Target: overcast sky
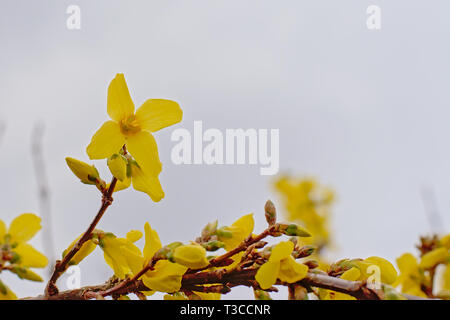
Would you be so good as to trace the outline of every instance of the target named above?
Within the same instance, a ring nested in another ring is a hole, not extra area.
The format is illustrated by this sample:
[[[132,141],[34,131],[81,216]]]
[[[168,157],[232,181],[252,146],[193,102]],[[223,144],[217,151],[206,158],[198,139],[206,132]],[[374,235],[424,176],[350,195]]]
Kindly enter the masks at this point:
[[[434,189],[437,207],[443,220],[442,230],[450,230],[450,165],[449,138],[450,94],[448,88],[450,45],[448,41],[450,26],[448,1],[385,0],[305,1],[228,0],[224,1],[45,1],[1,0],[0,8],[0,119],[8,124],[1,142],[1,218],[7,222],[22,212],[39,212],[36,182],[30,152],[32,128],[39,121],[45,123],[44,147],[51,193],[51,207],[58,255],[86,226],[99,207],[99,195],[95,190],[78,182],[64,164],[66,155],[87,160],[85,149],[92,135],[106,119],[106,88],[116,73],[124,73],[136,107],[150,97],[178,100],[185,114],[182,123],[158,132],[156,136],[164,169],[160,177],[167,197],[156,205],[144,194],[129,190],[117,194],[113,205],[98,227],[121,236],[131,229],[142,229],[147,220],[158,231],[163,242],[193,240],[204,224],[217,218],[224,225],[249,212],[255,212],[256,230],[264,228],[263,206],[267,198],[278,199],[271,186],[274,177],[260,176],[258,166],[177,166],[171,163],[170,152],[175,143],[169,138],[175,128],[193,129],[193,120],[201,120],[205,128],[280,129],[280,167],[282,172],[315,177],[336,190],[338,198],[333,213],[333,227],[337,248],[330,258],[381,256],[393,260],[405,251],[413,251],[419,235],[431,232],[421,196],[422,188]],[[81,264],[83,285],[101,283],[112,274],[98,250],[91,259]],[[20,295],[41,293],[43,285],[18,281],[10,276],[5,281]],[[366,8],[374,3],[382,9],[381,31],[368,30]],[[81,7],[81,30],[68,30],[66,8],[73,3]],[[250,297],[251,291],[243,287],[232,298]],[[102,173],[107,174],[103,162],[96,162]],[[41,237],[32,242],[41,248]]]

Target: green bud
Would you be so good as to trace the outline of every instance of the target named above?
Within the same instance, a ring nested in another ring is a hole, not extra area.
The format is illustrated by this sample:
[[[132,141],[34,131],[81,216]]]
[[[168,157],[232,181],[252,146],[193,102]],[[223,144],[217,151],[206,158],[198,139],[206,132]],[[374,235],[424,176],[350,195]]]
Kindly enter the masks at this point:
[[[208,251],[215,251],[217,250],[225,247],[225,244],[222,242],[215,240],[200,244]]]
[[[202,237],[206,238],[216,233],[218,223],[217,219],[216,221],[209,223],[203,228],[202,233],[201,232]]]
[[[288,236],[308,237],[311,237],[311,234],[303,228],[297,225],[293,224],[288,225],[284,224],[280,224],[280,232],[281,232]]]
[[[232,238],[233,235],[231,231],[227,230],[226,227],[223,227],[219,229],[216,232],[217,236],[224,238]]]
[[[255,300],[272,300],[272,299],[269,294],[269,293],[263,290],[256,289],[255,288],[254,293]]]
[[[11,272],[15,273],[19,278],[29,280],[31,281],[42,282],[43,280],[39,275],[28,269],[20,267],[15,267],[11,269]]]

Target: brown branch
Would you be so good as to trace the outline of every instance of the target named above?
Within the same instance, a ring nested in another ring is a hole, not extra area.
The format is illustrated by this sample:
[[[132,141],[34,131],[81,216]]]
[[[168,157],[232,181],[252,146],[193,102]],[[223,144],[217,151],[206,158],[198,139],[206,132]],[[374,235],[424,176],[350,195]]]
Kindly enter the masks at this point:
[[[112,195],[117,182],[117,179],[114,177],[111,182],[110,186],[107,191],[103,194],[101,206],[97,214],[94,219],[78,241],[64,257],[62,260],[57,260],[54,269],[53,273],[46,287],[45,292],[45,296],[52,296],[58,294],[58,289],[56,285],[56,282],[61,275],[65,272],[69,265],[70,260],[74,257],[77,252],[81,249],[82,245],[92,237],[92,233],[106,211],[109,206],[111,205],[113,200]]]
[[[182,279],[182,285],[180,291],[218,292],[225,293],[229,288],[241,285],[249,286],[254,280],[257,269],[245,269],[237,271],[233,270],[225,273],[215,271],[201,272],[193,274],[185,274]],[[368,288],[364,281],[350,281],[326,275],[309,272],[305,278],[297,282],[297,284],[306,287],[313,287],[331,290],[347,294],[362,300],[377,300],[382,299],[382,293]],[[34,300],[81,300],[94,299],[101,296],[111,288],[116,287],[112,284],[104,284],[102,285],[85,287],[78,289],[60,292],[50,296],[44,295],[32,298],[24,298]],[[141,281],[137,281],[121,288],[121,290],[115,290],[113,294],[117,296],[150,290]],[[417,299],[417,297],[405,295],[406,298],[412,300]],[[278,281],[276,285],[288,285],[288,284]]]

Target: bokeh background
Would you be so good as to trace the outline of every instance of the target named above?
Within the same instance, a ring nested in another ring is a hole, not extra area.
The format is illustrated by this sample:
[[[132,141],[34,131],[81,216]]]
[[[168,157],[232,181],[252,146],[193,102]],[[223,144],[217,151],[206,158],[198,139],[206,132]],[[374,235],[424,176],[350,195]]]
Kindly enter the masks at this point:
[[[205,128],[280,128],[280,172],[313,177],[337,191],[332,223],[336,247],[329,258],[382,256],[392,261],[404,251],[413,251],[419,235],[450,229],[450,183],[449,120],[450,28],[448,1],[401,0],[301,1],[232,0],[220,1],[146,1],[142,0],[50,1],[1,0],[0,8],[0,121],[6,125],[0,141],[1,153],[0,218],[8,223],[21,212],[39,212],[38,186],[32,160],[31,145],[36,123],[44,124],[43,146],[50,196],[54,243],[57,255],[84,230],[100,204],[95,188],[80,184],[64,164],[66,155],[87,160],[85,149],[92,135],[106,118],[106,93],[109,82],[117,72],[125,73],[136,107],[149,98],[168,98],[178,101],[185,113],[182,123],[156,133],[164,169],[161,178],[167,197],[156,205],[144,194],[131,189],[116,194],[115,202],[98,227],[121,235],[132,229],[142,229],[147,220],[158,231],[163,242],[193,240],[204,224],[217,218],[223,226],[250,212],[255,212],[256,230],[264,228],[263,206],[267,198],[279,201],[272,186],[274,177],[259,176],[259,166],[174,166],[170,159],[170,134],[176,128],[192,129],[194,120],[202,120]],[[81,264],[82,285],[101,283],[112,275],[99,250]],[[3,273],[2,278],[19,296],[41,294],[44,285],[17,280]],[[382,9],[382,28],[378,31],[368,30],[366,8],[374,3]],[[68,30],[66,8],[73,3],[81,7],[81,30]],[[230,298],[252,298],[251,289],[239,288]],[[441,222],[430,222],[430,212],[439,213]],[[41,235],[32,243],[42,249]],[[99,161],[96,166],[106,175],[104,163]]]

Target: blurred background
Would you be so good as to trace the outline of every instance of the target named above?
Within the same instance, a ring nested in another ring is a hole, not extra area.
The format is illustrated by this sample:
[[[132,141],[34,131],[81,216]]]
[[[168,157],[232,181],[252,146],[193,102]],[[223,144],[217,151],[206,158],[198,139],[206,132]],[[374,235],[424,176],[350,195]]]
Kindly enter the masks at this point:
[[[256,232],[265,228],[263,209],[266,199],[273,199],[281,214],[283,207],[273,185],[275,177],[259,175],[259,166],[237,165],[233,166],[177,165],[171,164],[171,132],[177,128],[193,129],[193,120],[202,120],[204,128],[278,128],[280,132],[280,172],[315,178],[337,192],[331,223],[335,247],[329,258],[381,256],[393,261],[403,252],[413,251],[419,235],[450,230],[450,152],[448,147],[450,94],[448,89],[450,44],[449,2],[443,0],[432,2],[411,0],[291,1],[242,0],[212,1],[105,1],[49,1],[2,0],[0,4],[0,77],[1,219],[8,223],[20,213],[45,211],[39,201],[37,173],[47,179],[54,247],[47,255],[60,257],[62,250],[85,229],[100,205],[99,195],[95,188],[81,184],[67,168],[63,158],[69,156],[88,161],[85,149],[93,134],[106,119],[106,95],[109,82],[119,72],[124,73],[137,108],[149,97],[178,100],[185,114],[182,123],[158,132],[156,136],[164,168],[160,178],[167,196],[159,203],[154,203],[144,194],[130,189],[116,194],[114,203],[98,227],[122,236],[131,229],[142,229],[146,220],[159,232],[162,242],[187,241],[196,237],[206,223],[219,218],[219,225],[227,225],[246,213],[255,212]],[[98,249],[91,258],[80,264],[82,285],[103,283],[112,273]],[[2,278],[19,296],[40,294],[44,285],[20,280],[3,273]],[[374,4],[381,8],[381,30],[368,30],[366,8]],[[67,30],[68,5],[78,5],[81,10],[81,30]],[[32,148],[33,141],[41,147],[45,170],[36,172]],[[237,288],[229,298],[252,298],[251,288]],[[31,242],[43,251],[43,232]],[[106,178],[108,173],[104,161],[95,163]],[[48,269],[40,273],[48,278]],[[62,277],[61,288],[66,288]]]

